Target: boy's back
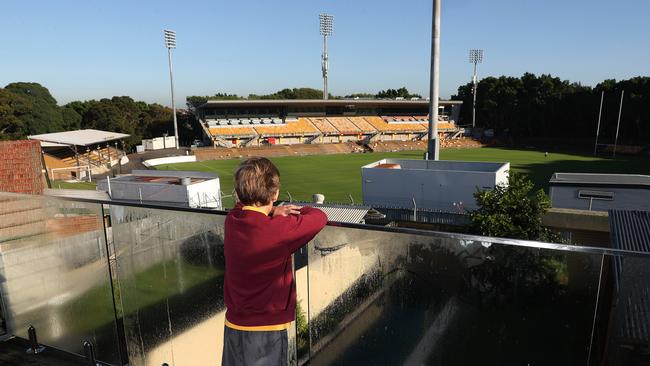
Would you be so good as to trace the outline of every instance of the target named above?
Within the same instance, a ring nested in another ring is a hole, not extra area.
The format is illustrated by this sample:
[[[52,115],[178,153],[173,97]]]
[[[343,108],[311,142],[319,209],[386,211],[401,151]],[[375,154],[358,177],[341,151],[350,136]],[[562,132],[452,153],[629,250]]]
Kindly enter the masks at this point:
[[[230,323],[242,326],[266,326],[288,323],[294,320],[296,299],[293,281],[291,255],[315,236],[325,225],[327,218],[322,211],[304,206],[300,211],[300,215],[278,216],[272,217],[239,203],[227,216],[225,224],[225,245],[226,268],[224,292],[227,309],[226,318]]]
[[[308,207],[286,206],[274,207],[273,203],[278,199],[280,185],[279,170],[266,158],[250,158],[241,164],[235,174],[235,188],[239,202],[228,214],[225,223],[224,252],[225,257],[224,299],[227,306],[224,335],[223,365],[276,365],[285,364],[287,360],[287,326],[295,319],[296,294],[293,280],[291,255],[315,236],[326,225],[327,217],[322,211]]]

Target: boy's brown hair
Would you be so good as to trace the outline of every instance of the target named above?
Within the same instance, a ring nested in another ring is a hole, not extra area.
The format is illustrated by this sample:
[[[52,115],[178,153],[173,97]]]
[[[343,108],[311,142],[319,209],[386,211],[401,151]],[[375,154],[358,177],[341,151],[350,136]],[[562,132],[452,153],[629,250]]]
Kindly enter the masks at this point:
[[[242,162],[237,169],[234,176],[235,182],[235,189],[238,199],[244,204],[250,205],[255,204],[266,205],[270,203],[280,188],[280,175],[278,169],[269,159],[262,157],[253,157]]]

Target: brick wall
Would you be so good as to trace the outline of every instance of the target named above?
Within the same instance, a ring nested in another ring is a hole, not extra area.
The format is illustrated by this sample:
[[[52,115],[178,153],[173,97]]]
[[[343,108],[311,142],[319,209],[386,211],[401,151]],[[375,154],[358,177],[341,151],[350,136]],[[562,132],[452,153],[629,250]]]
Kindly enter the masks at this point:
[[[8,192],[34,194],[42,194],[46,185],[44,176],[42,170],[40,141],[30,140],[19,140],[17,141],[0,141],[0,192]]]

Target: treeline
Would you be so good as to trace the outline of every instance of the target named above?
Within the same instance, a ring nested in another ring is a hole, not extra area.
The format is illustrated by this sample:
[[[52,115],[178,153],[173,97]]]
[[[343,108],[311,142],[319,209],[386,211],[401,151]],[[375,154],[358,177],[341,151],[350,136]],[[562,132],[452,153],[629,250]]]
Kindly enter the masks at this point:
[[[135,101],[129,96],[118,96],[98,100],[80,101],[74,101],[62,106],[58,106],[48,89],[37,83],[22,83],[12,83],[0,89],[0,139],[22,139],[29,135],[89,128],[129,134],[132,136],[126,141],[129,145],[137,144],[143,138],[159,136],[166,132],[173,134],[172,113],[171,109],[158,104],[150,104],[140,101]]]
[[[355,93],[344,96],[346,98],[379,99],[383,99],[390,98],[388,99],[402,98],[406,99],[415,98],[421,98],[421,95],[417,94],[411,94],[406,87],[402,87],[398,89],[390,89],[382,90],[375,94],[367,93]]]
[[[605,92],[602,113],[599,143],[614,143],[621,91],[625,90],[619,135],[619,144],[648,144],[650,140],[650,77],[637,77],[626,80],[606,80],[593,87],[586,86],[548,75],[537,76],[529,72],[520,77],[486,77],[478,83],[476,113],[477,127],[494,128],[498,134],[529,138],[562,138],[591,139],[595,137],[601,94]],[[464,104],[461,110],[461,123],[466,125],[472,123],[472,83],[458,87],[458,94],[451,99],[462,100]]]
[[[219,93],[209,96],[188,96],[186,99],[187,104],[190,109],[196,108],[209,100],[229,100],[246,99],[250,100],[279,99],[323,99],[323,94],[322,90],[310,88],[286,88],[274,93],[264,95],[250,94],[246,97],[240,96],[236,94]],[[411,98],[422,98],[417,94],[412,94],[404,87],[397,89],[380,90],[377,94],[365,93],[355,93],[344,96],[344,97],[328,94],[328,98],[333,99],[343,99],[358,98],[369,99],[374,98],[378,99],[389,98],[393,99],[398,98],[410,99]]]
[[[190,109],[196,108],[209,100],[228,100],[247,99],[251,100],[270,99],[323,99],[323,94],[322,90],[310,88],[294,88],[292,89],[286,88],[274,93],[264,95],[250,94],[246,97],[240,96],[236,94],[219,93],[209,96],[188,96],[186,99],[187,104]],[[332,97],[330,93],[328,97]]]

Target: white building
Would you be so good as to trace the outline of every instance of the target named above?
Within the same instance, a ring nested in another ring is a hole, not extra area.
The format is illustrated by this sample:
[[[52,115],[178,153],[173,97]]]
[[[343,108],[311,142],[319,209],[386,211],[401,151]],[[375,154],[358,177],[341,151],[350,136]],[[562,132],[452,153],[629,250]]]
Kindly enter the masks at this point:
[[[122,175],[115,178],[99,180],[96,190],[107,192],[112,200],[117,200],[197,208],[203,208],[222,209],[219,175],[211,173],[191,171],[134,170],[132,174]]]
[[[553,207],[599,211],[606,211],[612,209],[645,210],[650,210],[650,176],[644,175],[620,174],[563,173],[554,173],[550,180],[550,196]]]
[[[497,184],[508,184],[509,163],[496,163],[448,161],[384,159],[362,167],[362,187],[364,204],[375,207],[412,208],[451,212],[460,212],[477,208],[476,202],[473,196],[477,190],[493,189]]]

